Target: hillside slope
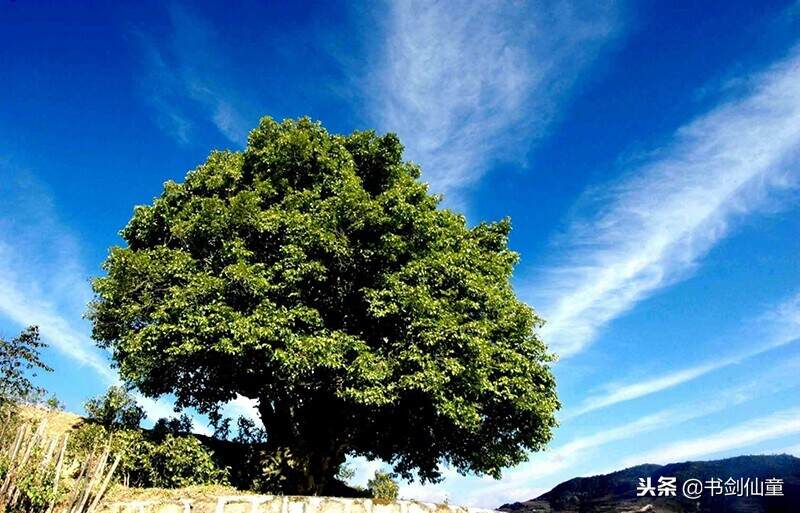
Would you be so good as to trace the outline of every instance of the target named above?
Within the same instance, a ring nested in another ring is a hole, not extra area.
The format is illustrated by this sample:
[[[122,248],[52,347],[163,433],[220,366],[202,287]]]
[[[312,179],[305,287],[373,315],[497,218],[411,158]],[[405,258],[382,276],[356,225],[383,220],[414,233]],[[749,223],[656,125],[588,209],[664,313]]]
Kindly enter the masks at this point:
[[[262,467],[258,459],[260,451],[264,449],[264,443],[255,443],[251,444],[232,440],[224,440],[201,434],[180,431],[178,435],[194,438],[212,454],[213,460],[217,467],[227,469],[227,481],[230,486],[214,485],[205,485],[194,487],[207,496],[207,489],[251,492],[257,489],[257,481],[261,476]],[[14,411],[22,420],[36,426],[43,422],[45,437],[60,436],[70,431],[73,440],[76,431],[93,422],[71,412],[50,409],[37,405],[21,405]],[[330,483],[325,491],[325,495],[345,497],[370,497],[368,490],[355,488],[337,479]],[[126,488],[119,485],[110,495],[120,492],[129,499],[133,497],[157,497],[174,495],[173,491],[151,488]],[[153,429],[137,428],[146,438],[158,438]]]
[[[521,513],[567,512],[600,513],[644,511],[677,513],[684,512],[721,513],[800,513],[800,459],[789,455],[768,455],[764,456],[744,456],[712,461],[694,461],[664,465],[641,465],[603,475],[572,479],[558,485],[550,491],[532,500],[502,505],[499,509],[506,512]],[[681,495],[682,482],[692,478],[705,482],[710,479],[718,478],[725,482],[729,477],[735,479],[742,478],[759,479],[780,478],[784,480],[782,497],[740,497],[733,495],[716,495],[705,493],[697,500],[691,500]],[[677,497],[637,497],[637,487],[640,478],[650,478],[655,486],[660,476],[677,478]]]

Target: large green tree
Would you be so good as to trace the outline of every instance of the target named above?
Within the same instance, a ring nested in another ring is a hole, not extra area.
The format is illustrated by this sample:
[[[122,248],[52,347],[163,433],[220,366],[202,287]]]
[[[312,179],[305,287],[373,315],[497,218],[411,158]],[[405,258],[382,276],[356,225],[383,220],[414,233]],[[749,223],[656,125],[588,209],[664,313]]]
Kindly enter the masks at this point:
[[[173,393],[180,404],[210,411],[240,395],[256,399],[272,453],[285,456],[285,491],[322,494],[348,454],[390,461],[399,475],[435,482],[442,462],[464,472],[499,476],[502,468],[524,461],[527,452],[541,449],[550,439],[558,402],[550,366],[552,357],[534,330],[542,323],[533,310],[516,297],[509,280],[519,256],[508,248],[509,220],[468,226],[463,216],[437,206],[441,198],[428,193],[417,166],[402,160],[402,147],[396,135],[360,131],[346,136],[332,135],[307,118],[278,123],[266,117],[251,134],[244,152],[213,152],[204,164],[187,174],[184,183],[169,182],[150,206],[139,206],[121,234],[128,246],[112,248],[104,267],[106,275],[93,281],[96,298],[90,310],[96,341],[110,349],[124,379],[149,396]]]

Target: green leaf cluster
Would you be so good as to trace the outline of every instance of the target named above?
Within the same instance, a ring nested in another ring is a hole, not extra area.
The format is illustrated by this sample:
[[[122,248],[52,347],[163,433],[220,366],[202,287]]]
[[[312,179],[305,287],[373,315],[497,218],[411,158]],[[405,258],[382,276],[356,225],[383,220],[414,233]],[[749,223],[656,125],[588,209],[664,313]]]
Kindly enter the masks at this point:
[[[135,399],[123,386],[110,386],[106,393],[97,397],[90,399],[84,406],[88,419],[99,424],[109,430],[122,429],[133,429],[138,428],[145,415],[144,409],[138,404]]]
[[[21,401],[31,401],[38,400],[45,390],[34,385],[30,378],[36,377],[38,371],[50,372],[53,370],[41,360],[40,351],[47,345],[40,340],[39,330],[37,326],[30,326],[13,339],[0,338],[0,407]]]
[[[372,497],[378,499],[393,500],[397,499],[399,491],[399,486],[392,478],[391,474],[384,472],[376,471],[373,477],[369,481],[368,479],[367,487]]]
[[[52,460],[49,464],[42,464],[44,447],[36,446],[32,450],[25,465],[15,470],[14,484],[17,490],[18,497],[14,504],[7,509],[7,513],[38,513],[45,510],[51,501],[58,502],[66,491],[62,485],[55,486],[55,464]],[[11,468],[11,464],[6,454],[0,454],[0,479],[4,479]]]

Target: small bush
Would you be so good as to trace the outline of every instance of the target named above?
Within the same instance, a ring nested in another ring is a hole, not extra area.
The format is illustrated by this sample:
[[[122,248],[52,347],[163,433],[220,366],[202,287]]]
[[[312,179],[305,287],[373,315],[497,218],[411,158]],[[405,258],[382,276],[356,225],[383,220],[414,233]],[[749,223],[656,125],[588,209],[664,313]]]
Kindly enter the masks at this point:
[[[101,447],[110,442],[111,452],[120,455],[119,472],[126,486],[174,488],[193,485],[214,484],[227,484],[227,470],[219,467],[216,463],[212,452],[193,436],[160,433],[156,435],[136,429],[123,429],[111,431],[98,424],[85,424],[76,431],[70,442],[70,449],[73,454],[85,454],[91,451],[93,447]]]
[[[109,439],[109,432],[102,425],[91,423],[83,423],[80,427],[72,432],[70,436],[68,448],[69,452],[72,456],[80,456],[91,451],[95,447],[102,445]]]
[[[143,408],[137,404],[132,395],[124,388],[120,386],[112,386],[102,395],[89,400],[84,407],[87,413],[87,418],[99,424],[108,429],[129,429],[138,428],[145,415]]]
[[[51,394],[44,402],[45,407],[52,411],[63,411],[65,408],[65,404],[59,400],[56,394]]]
[[[266,432],[264,429],[257,427],[256,423],[253,420],[243,416],[239,416],[237,422],[237,436],[232,440],[238,443],[248,444],[251,445],[265,443],[267,437]]]
[[[51,501],[58,501],[61,497],[64,491],[59,489],[55,490],[53,485],[54,479],[54,472],[52,468],[48,468],[43,471],[35,469],[29,469],[16,483],[20,493],[20,497],[19,501],[12,511],[19,512],[43,512]]]
[[[41,341],[38,327],[30,326],[16,337],[8,340],[0,337],[0,407],[20,401],[27,401],[36,402],[44,392],[43,388],[35,386],[29,378],[36,377],[38,371],[51,372],[52,368],[43,363],[40,356],[40,351],[48,346]]]
[[[44,447],[38,446],[33,449],[27,465],[10,470],[12,466],[6,455],[0,456],[0,479],[4,479],[9,472],[13,472],[14,476],[12,480],[13,484],[18,490],[19,495],[12,507],[6,511],[10,513],[31,513],[44,511],[51,501],[57,502],[63,495],[65,490],[60,487],[55,489],[54,484],[55,467],[53,463],[46,465],[41,464],[44,453]]]
[[[204,484],[225,484],[227,480],[227,471],[218,468],[210,452],[195,438],[191,436],[175,436],[170,434],[165,437],[163,442],[154,446],[152,457],[152,465],[154,472],[153,486],[165,488],[174,488]]]
[[[162,441],[168,434],[176,435],[180,435],[192,432],[193,423],[191,418],[187,414],[183,414],[178,418],[159,418],[151,431],[156,440]]]
[[[140,430],[122,430],[114,433],[112,441],[112,449],[115,453],[120,455],[119,472],[123,477],[123,481],[127,486],[140,487],[152,486],[157,477],[152,463],[155,447],[153,443],[145,438]]]
[[[399,491],[399,486],[392,478],[391,474],[379,471],[376,471],[373,478],[368,481],[367,486],[373,498],[392,500],[397,499]]]

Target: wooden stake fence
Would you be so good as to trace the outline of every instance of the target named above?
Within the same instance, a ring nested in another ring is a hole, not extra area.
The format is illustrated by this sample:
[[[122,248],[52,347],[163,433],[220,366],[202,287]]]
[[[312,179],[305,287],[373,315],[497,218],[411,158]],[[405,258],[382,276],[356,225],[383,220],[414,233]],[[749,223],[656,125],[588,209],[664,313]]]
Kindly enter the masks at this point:
[[[0,432],[0,461],[5,462],[5,474],[0,481],[0,513],[5,513],[10,510],[34,513],[96,513],[103,497],[111,482],[120,460],[120,455],[112,455],[108,443],[99,453],[96,447],[80,461],[67,461],[68,434],[49,437],[45,436],[46,420],[42,420],[36,428],[28,423],[19,424],[13,436],[8,419]],[[46,505],[31,505],[22,481],[32,479],[53,495]],[[72,492],[57,499],[57,491],[68,489]],[[77,469],[78,473],[74,476],[66,469]]]

